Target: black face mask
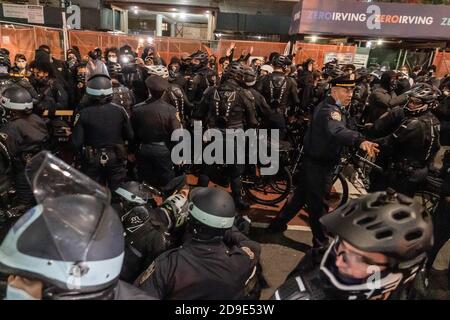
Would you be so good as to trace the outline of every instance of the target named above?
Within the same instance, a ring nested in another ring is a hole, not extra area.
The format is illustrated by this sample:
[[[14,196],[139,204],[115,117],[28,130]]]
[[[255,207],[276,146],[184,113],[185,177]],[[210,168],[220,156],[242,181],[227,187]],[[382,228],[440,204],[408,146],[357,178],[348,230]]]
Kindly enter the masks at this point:
[[[50,78],[46,77],[41,78],[35,77],[35,81],[36,85],[40,86],[44,86],[48,85],[49,79]]]
[[[68,66],[70,69],[76,66],[78,62],[76,59],[72,59],[68,61]]]
[[[80,82],[84,83],[86,78],[86,75],[84,74],[78,74],[77,77],[77,81]]]
[[[196,64],[198,65],[192,64],[190,66],[191,71],[194,72],[195,72],[201,69],[204,66],[201,64]]]

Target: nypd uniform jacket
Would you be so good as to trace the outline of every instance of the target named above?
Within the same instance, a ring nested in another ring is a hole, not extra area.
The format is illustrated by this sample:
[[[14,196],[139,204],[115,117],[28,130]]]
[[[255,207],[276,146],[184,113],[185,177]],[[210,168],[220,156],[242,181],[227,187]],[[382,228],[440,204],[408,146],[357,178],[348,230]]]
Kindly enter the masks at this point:
[[[254,248],[259,245],[243,237],[247,240],[231,246],[222,241],[209,243],[204,243],[193,240],[188,240],[180,247],[163,253],[137,280],[135,284],[150,295],[162,299],[178,300],[183,299],[191,300],[220,299],[245,299],[245,288],[247,281],[253,277],[256,271],[256,267],[259,257],[259,251]],[[256,245],[249,245],[250,241]],[[238,238],[233,236],[235,240]]]
[[[131,117],[131,121],[136,135],[134,143],[136,148],[140,143],[145,144],[149,144],[155,142],[166,142],[170,144],[172,132],[181,127],[180,121],[177,117],[177,110],[171,105],[161,99],[157,100],[149,99],[143,103],[134,106]]]
[[[19,117],[12,119],[6,124],[0,128],[0,135],[5,143],[11,158],[19,157],[22,153],[28,152],[33,153],[39,151],[43,144],[49,137],[47,127],[43,119],[34,114],[30,114],[23,117]]]
[[[98,148],[101,147],[112,147],[118,144],[123,144],[125,140],[132,140],[134,135],[129,118],[124,108],[112,103],[107,103],[107,104],[95,106],[91,106],[80,111],[75,118],[75,124],[72,139],[74,145],[78,149],[85,145]]]
[[[334,165],[338,163],[343,146],[353,146],[358,147],[365,139],[359,132],[351,130],[347,127],[347,111],[343,108],[338,106],[333,98],[329,96],[321,103],[317,107],[311,124],[307,131],[304,141],[305,156],[320,164],[330,165]]]

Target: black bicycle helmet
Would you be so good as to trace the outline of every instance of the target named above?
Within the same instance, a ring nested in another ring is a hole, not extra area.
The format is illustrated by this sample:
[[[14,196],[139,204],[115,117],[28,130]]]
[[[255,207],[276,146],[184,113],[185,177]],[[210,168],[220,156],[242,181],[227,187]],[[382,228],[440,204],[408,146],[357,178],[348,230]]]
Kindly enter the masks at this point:
[[[199,60],[201,65],[206,65],[208,62],[208,54],[204,52],[199,50],[191,55],[191,59],[194,60],[194,59]]]
[[[364,78],[368,76],[369,74],[367,68],[363,67],[356,69],[355,74],[356,72],[357,78]]]
[[[395,290],[414,279],[417,273],[426,261],[427,252],[433,245],[433,228],[431,218],[424,208],[412,199],[390,189],[385,192],[376,192],[350,201],[333,212],[324,216],[320,220],[327,230],[336,237],[334,241],[328,248],[322,260],[320,268],[322,273],[329,282],[343,297],[369,299],[380,294]],[[379,273],[380,278],[377,287],[368,286],[365,279],[359,283],[342,281],[336,267],[336,257],[333,249],[342,239],[358,249],[366,252],[379,253],[386,255],[388,259],[388,267]]]
[[[423,104],[422,106],[414,109],[409,108],[409,102],[405,106],[405,110],[410,113],[416,114],[421,113],[427,110],[427,109],[435,107],[438,102],[438,98],[442,93],[438,88],[433,86],[426,83],[419,83],[415,85],[408,91],[406,93],[409,99],[416,99],[420,100]]]
[[[239,81],[237,82],[241,82],[243,79],[245,75],[246,70],[245,72],[246,67],[242,64],[238,62],[234,62],[230,64],[225,71],[225,77],[229,79],[233,79]]]
[[[255,85],[257,78],[257,74],[255,70],[251,67],[246,67],[244,70],[244,78],[243,80],[247,86],[251,87],[251,86]]]
[[[329,70],[327,73],[331,80],[336,79],[344,75],[345,74],[342,70],[338,68],[336,68]]]
[[[430,103],[436,101],[441,93],[439,89],[429,84],[425,83],[419,83],[415,85],[408,91],[406,93],[409,97],[413,97],[419,99],[424,103]]]
[[[279,67],[283,68],[292,64],[292,62],[287,56],[281,55],[275,55],[272,60],[271,63],[274,67]]]

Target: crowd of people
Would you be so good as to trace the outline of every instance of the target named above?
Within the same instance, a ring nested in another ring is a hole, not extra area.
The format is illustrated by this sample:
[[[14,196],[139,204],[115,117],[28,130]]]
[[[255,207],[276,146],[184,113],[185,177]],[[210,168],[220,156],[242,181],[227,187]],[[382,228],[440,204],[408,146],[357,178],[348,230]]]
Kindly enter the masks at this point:
[[[48,46],[42,45],[36,50],[34,60],[29,63],[24,55],[18,53],[11,62],[8,50],[0,49],[0,103],[2,107],[0,130],[0,164],[1,218],[0,270],[6,277],[6,299],[259,299],[265,281],[260,261],[261,245],[249,238],[246,211],[251,207],[243,195],[242,176],[246,168],[244,164],[201,165],[190,172],[198,177],[197,186],[188,190],[181,167],[171,161],[172,133],[181,128],[192,131],[195,124],[220,130],[258,128],[277,129],[281,140],[290,140],[289,126],[300,122],[308,128],[301,140],[303,157],[292,195],[268,227],[267,232],[275,234],[285,231],[290,220],[303,209],[307,209],[314,245],[271,298],[276,299],[388,299],[449,298],[450,180],[450,153],[446,151],[440,173],[443,182],[439,202],[432,215],[412,199],[425,184],[441,146],[450,145],[450,77],[436,78],[436,66],[390,70],[375,64],[361,68],[331,60],[320,71],[312,58],[296,66],[294,56],[275,52],[264,58],[252,58],[253,47],[236,58],[233,44],[220,59],[201,50],[164,61],[153,46],[146,47],[140,56],[128,44],[120,48],[94,49],[83,57],[76,47],[67,52],[67,61],[56,60]],[[352,200],[330,213],[326,199],[332,188],[334,168],[340,163],[344,149],[362,152],[374,159],[383,171],[371,171],[369,193]],[[148,184],[167,193],[159,206],[149,197]],[[232,195],[223,189],[210,187],[210,182],[219,176],[226,178]],[[77,183],[72,192],[53,192],[70,183]],[[70,120],[59,115],[58,110],[73,110]],[[32,175],[37,162],[40,172]],[[90,185],[90,192],[80,191]]]

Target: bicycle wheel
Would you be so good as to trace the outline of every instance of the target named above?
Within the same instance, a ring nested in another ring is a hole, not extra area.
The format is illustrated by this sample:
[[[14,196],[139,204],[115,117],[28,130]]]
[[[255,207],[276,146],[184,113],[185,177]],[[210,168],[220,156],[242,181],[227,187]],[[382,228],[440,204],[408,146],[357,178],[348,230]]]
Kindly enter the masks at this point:
[[[440,198],[439,194],[432,192],[424,190],[418,192],[416,192],[414,196],[414,200],[418,202],[427,210],[429,214],[433,214],[434,211],[439,202]]]
[[[335,177],[330,194],[326,197],[326,200],[329,206],[330,210],[333,210],[344,204],[348,201],[349,197],[349,190],[348,183],[344,176],[340,173]]]
[[[259,174],[259,169],[257,170],[256,175],[249,176],[243,179],[243,188],[245,193],[249,199],[259,204],[266,205],[275,205],[284,200],[288,196],[291,191],[292,185],[292,177],[289,171],[285,166],[275,175],[271,176],[263,176]]]

